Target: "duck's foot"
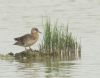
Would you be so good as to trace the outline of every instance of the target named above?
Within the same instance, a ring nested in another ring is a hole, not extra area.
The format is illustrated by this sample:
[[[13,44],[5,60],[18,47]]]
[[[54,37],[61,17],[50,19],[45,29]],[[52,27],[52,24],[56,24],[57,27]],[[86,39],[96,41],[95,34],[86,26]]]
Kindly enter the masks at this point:
[[[29,48],[31,52],[34,52],[31,48],[30,46]]]

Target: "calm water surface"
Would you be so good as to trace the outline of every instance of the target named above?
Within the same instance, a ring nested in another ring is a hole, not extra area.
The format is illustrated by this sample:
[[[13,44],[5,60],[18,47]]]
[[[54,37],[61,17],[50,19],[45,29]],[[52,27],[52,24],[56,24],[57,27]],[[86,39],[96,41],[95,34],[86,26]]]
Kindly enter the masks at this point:
[[[64,60],[52,61],[47,60],[43,61],[35,61],[27,63],[23,63],[15,61],[10,60],[8,61],[4,60],[0,60],[0,78],[100,78],[100,0],[0,0],[0,52],[1,54],[5,54],[9,52],[15,52],[13,53],[19,52],[24,50],[24,48],[12,45],[15,41],[12,39],[14,38],[22,35],[26,33],[30,33],[30,29],[35,26],[36,27],[38,27],[40,31],[44,31],[42,29],[42,17],[49,16],[54,22],[57,18],[60,24],[61,23],[65,24],[69,23],[69,28],[73,33],[73,35],[77,36],[78,40],[79,39],[81,38],[82,44],[82,55],[81,59],[77,60],[69,61]],[[39,42],[37,42],[37,44],[33,45],[32,48],[37,49],[37,47]],[[40,38],[39,41],[41,41],[42,33]]]

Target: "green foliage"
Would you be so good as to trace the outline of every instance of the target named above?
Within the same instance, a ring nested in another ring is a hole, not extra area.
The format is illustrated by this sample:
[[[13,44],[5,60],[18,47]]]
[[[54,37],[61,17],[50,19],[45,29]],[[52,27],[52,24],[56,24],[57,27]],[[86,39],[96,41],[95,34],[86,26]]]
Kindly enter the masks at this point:
[[[73,38],[72,33],[68,31],[68,25],[67,28],[62,28],[64,29],[60,28],[63,26],[59,26],[58,27],[57,22],[53,25],[51,24],[50,20],[47,20],[43,26],[44,26],[44,33],[43,42],[44,43],[40,44],[40,48],[41,52],[45,52],[46,54],[46,52],[50,53],[54,53],[57,52],[55,53],[66,52],[70,52],[68,51],[73,52],[77,51],[76,50],[76,49],[80,49],[80,47],[77,42],[76,39]]]

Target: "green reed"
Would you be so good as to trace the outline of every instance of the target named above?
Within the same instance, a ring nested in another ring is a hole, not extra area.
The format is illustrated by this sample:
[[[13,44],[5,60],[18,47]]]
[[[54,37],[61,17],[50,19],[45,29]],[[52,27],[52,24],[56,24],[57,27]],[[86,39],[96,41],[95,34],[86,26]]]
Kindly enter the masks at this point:
[[[40,52],[43,52],[49,54],[53,53],[53,54],[57,53],[58,54],[72,52],[80,51],[81,47],[80,49],[80,44],[78,44],[76,39],[72,36],[72,33],[68,31],[68,24],[66,28],[66,26],[59,26],[57,23],[57,21],[55,24],[51,24],[50,20],[47,20],[43,26],[44,26],[44,31],[43,42],[44,43],[40,44]],[[63,29],[61,28],[64,27]]]

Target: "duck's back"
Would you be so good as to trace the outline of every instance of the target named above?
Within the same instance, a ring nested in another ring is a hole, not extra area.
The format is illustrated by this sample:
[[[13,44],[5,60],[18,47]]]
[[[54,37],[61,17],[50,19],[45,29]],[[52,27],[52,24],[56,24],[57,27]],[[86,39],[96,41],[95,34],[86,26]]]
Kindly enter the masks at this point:
[[[24,42],[22,41],[29,39],[27,38],[31,38],[31,35],[30,34],[26,34],[26,35],[19,37],[15,38],[14,37],[15,41]]]

